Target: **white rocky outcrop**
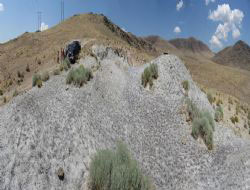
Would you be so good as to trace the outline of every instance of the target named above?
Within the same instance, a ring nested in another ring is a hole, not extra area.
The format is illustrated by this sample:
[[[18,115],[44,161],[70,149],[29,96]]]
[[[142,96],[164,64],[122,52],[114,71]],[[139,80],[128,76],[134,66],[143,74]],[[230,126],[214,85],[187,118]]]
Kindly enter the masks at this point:
[[[94,46],[92,51],[97,55],[100,66],[94,74],[94,78],[81,88],[66,85],[65,80],[66,73],[51,78],[41,89],[33,88],[26,93],[17,97],[10,103],[0,108],[0,190],[11,189],[15,190],[22,189],[28,190],[39,189],[85,189],[90,159],[97,149],[108,148],[114,148],[117,140],[125,141],[134,156],[138,161],[141,167],[153,180],[158,190],[176,189],[250,189],[250,143],[234,136],[230,130],[221,126],[216,126],[214,137],[215,150],[211,151],[207,150],[203,142],[195,141],[191,136],[191,127],[185,122],[185,118],[180,112],[185,101],[182,81],[189,80],[190,84],[189,97],[202,109],[213,111],[206,97],[194,83],[188,71],[178,57],[171,55],[164,55],[151,62],[158,64],[159,78],[155,81],[152,89],[144,89],[141,84],[141,74],[147,65],[136,67],[130,67],[125,59],[118,56],[111,50],[104,47]],[[58,168],[63,168],[64,174],[64,181],[59,180],[57,174]],[[95,59],[87,58],[81,61],[84,65],[95,64]]]

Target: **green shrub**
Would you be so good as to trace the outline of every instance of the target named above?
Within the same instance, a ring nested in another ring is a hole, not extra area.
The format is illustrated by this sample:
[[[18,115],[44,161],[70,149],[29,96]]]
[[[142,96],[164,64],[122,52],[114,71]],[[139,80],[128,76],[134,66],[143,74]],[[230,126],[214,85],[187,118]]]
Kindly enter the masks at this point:
[[[183,88],[187,91],[189,91],[190,86],[189,85],[189,81],[187,80],[183,81],[182,84]]]
[[[60,73],[60,69],[56,68],[58,69],[56,69],[53,71],[53,75],[59,75]]]
[[[106,150],[102,150],[98,151],[92,160],[90,166],[90,189],[93,190],[149,190],[153,188],[147,177],[145,177],[138,167],[137,161],[132,158],[126,146],[122,143],[118,143],[116,151]]]
[[[149,82],[150,87],[154,86],[153,85],[153,79],[157,79],[158,77],[158,66],[155,64],[149,64],[151,65],[145,68],[143,73],[141,77],[142,83],[142,84],[144,87],[145,88]]]
[[[1,88],[0,90],[0,96],[4,95],[3,94],[3,90]]]
[[[7,102],[7,98],[5,96],[3,99],[4,104],[5,103]]]
[[[38,81],[41,80],[41,75],[37,74],[34,74],[32,78],[32,87],[35,87],[36,86]]]
[[[248,111],[248,116],[247,117],[250,122],[250,111]]]
[[[224,103],[223,102],[221,99],[218,99],[216,103],[217,106],[219,106]]]
[[[68,58],[65,58],[60,65],[60,70],[63,71],[63,70],[68,71],[71,67],[71,66],[70,62]]]
[[[24,77],[24,73],[22,73],[19,71],[17,71],[17,74],[18,78],[22,78],[23,80]]]
[[[215,120],[218,122],[222,120],[223,120],[224,114],[223,109],[221,105],[220,105],[216,108],[215,115]]]
[[[196,118],[200,117],[201,114],[200,111],[196,105],[188,98],[186,101],[187,106],[187,110],[190,118],[192,121]]]
[[[211,93],[208,93],[207,96],[207,98],[211,105],[213,103],[214,99]]]
[[[49,80],[50,76],[49,77],[49,72],[47,71],[46,70],[43,74],[42,72],[41,79],[44,83],[45,82]]]
[[[81,64],[79,67],[75,69],[71,69],[67,76],[66,81],[67,84],[71,84],[73,83],[75,85],[80,87],[92,78],[93,78],[93,76],[91,70],[84,68],[83,64],[82,66]]]
[[[209,150],[212,150],[213,148],[213,136],[214,126],[213,119],[210,113],[208,112],[202,112],[201,115],[201,117],[195,119],[192,124],[192,131],[191,136],[192,134],[193,138],[197,140],[199,136],[201,137]]]
[[[232,116],[230,119],[233,124],[240,122],[239,121],[239,120],[238,116]]]
[[[43,87],[42,86],[42,80],[40,78],[37,82],[38,89],[39,88]]]
[[[13,93],[13,97],[19,96],[18,95],[18,91],[16,89]]]
[[[212,116],[210,112],[206,111],[202,111],[201,113],[201,117],[204,117],[208,119],[206,120],[208,120],[211,127],[214,132],[215,128],[215,124],[214,119]]]
[[[29,64],[27,64],[26,67],[26,72],[30,72]]]

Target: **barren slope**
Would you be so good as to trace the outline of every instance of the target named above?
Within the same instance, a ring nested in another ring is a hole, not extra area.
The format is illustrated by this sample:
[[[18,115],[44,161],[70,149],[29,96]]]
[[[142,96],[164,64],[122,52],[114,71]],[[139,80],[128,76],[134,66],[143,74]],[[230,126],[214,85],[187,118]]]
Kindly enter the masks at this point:
[[[155,81],[152,90],[144,89],[141,84],[141,75],[146,65],[138,67],[130,67],[125,59],[109,48],[94,46],[93,51],[100,61],[100,67],[94,74],[94,78],[80,89],[72,86],[65,86],[65,74],[54,77],[41,89],[33,88],[28,92],[15,98],[12,102],[0,108],[0,189],[66,189],[82,189],[87,190],[86,186],[90,159],[98,148],[114,147],[117,140],[125,141],[142,168],[153,180],[157,190],[176,189],[232,189],[246,189],[250,187],[250,151],[250,143],[234,136],[232,131],[222,126],[216,126],[214,137],[215,150],[209,153],[202,141],[196,141],[190,136],[191,128],[180,111],[183,107],[185,95],[181,82],[187,79],[190,83],[190,90],[188,95],[200,109],[208,109],[212,114],[213,111],[204,94],[197,87],[183,64],[176,56],[162,56],[153,61],[159,68],[159,78]],[[93,58],[88,57],[80,61],[86,66],[98,64]],[[64,182],[59,180],[56,172],[59,167],[63,167],[65,174]]]

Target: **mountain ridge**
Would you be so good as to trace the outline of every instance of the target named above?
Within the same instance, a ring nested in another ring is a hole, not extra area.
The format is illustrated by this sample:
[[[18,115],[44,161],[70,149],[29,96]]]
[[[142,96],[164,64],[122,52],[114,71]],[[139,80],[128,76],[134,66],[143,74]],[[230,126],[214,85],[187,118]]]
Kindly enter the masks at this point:
[[[250,71],[250,46],[245,42],[241,40],[238,40],[233,46],[229,46],[225,48],[220,51],[214,56],[212,60],[220,64],[238,68]]]

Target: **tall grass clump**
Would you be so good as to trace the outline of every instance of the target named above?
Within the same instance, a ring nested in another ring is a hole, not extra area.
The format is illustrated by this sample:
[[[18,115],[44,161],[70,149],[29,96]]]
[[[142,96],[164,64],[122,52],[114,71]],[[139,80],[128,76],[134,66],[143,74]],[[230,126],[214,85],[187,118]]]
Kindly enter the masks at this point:
[[[224,114],[223,109],[221,105],[220,105],[216,108],[215,115],[215,121],[217,121],[218,122],[223,120]]]
[[[83,84],[87,83],[87,81],[89,81],[92,77],[93,79],[93,76],[91,70],[90,70],[86,68],[85,69],[83,65],[80,65],[78,68],[70,70],[70,71],[67,76],[66,81],[67,84],[71,84],[73,83],[75,85],[80,87],[84,85]]]
[[[215,126],[214,119],[210,113],[211,112],[205,111],[200,111],[198,107],[188,98],[186,104],[187,102],[187,110],[190,118],[192,122],[192,130],[191,134],[193,137],[193,138],[197,140],[200,136],[202,138],[205,144],[209,150],[213,149],[213,131],[215,130]]]
[[[189,85],[189,81],[187,80],[183,81],[182,84],[183,88],[187,91],[189,91],[190,86]]]
[[[193,138],[197,140],[199,136],[203,139],[204,142],[208,149],[208,150],[212,150],[213,148],[213,133],[214,129],[213,120],[210,120],[210,118],[212,118],[211,114],[208,112],[203,112],[207,114],[201,114],[202,116],[198,118],[195,119],[192,124],[192,131],[191,136],[192,134]]]
[[[49,72],[47,71],[46,70],[43,74],[42,72],[41,79],[44,83],[45,82],[49,80],[50,76],[49,77]]]
[[[207,98],[211,105],[214,101],[213,97],[211,93],[208,93],[207,96]]]
[[[196,105],[195,105],[188,97],[186,101],[188,114],[192,122],[195,118],[196,118],[200,117],[200,113],[201,115],[200,111]]]
[[[106,150],[102,150],[98,151],[92,160],[90,166],[90,189],[93,190],[151,190],[152,186],[147,177],[143,175],[142,171],[139,168],[136,160],[133,159],[125,144],[119,143],[117,145],[116,151]]]
[[[40,83],[41,79],[41,75],[39,74],[34,74],[32,78],[32,87],[34,87],[38,84]]]
[[[145,88],[149,82],[150,87],[154,86],[153,85],[153,79],[157,79],[158,77],[158,66],[155,64],[149,64],[151,65],[145,68],[141,78],[142,82],[142,84],[144,87]]]
[[[71,64],[68,58],[67,57],[61,62],[60,66],[60,70],[63,71],[63,70],[67,71],[71,68]]]

